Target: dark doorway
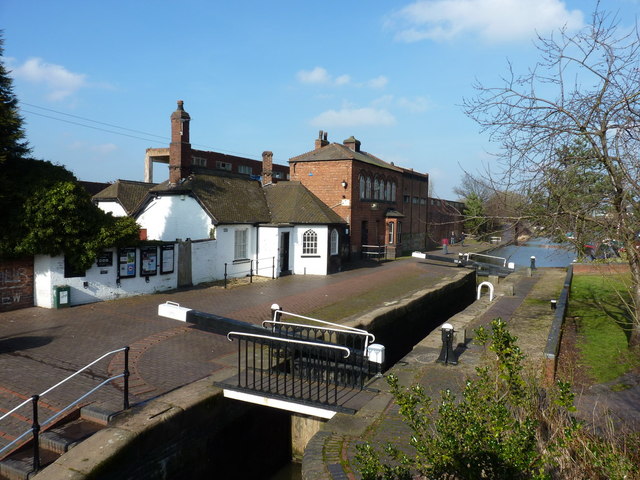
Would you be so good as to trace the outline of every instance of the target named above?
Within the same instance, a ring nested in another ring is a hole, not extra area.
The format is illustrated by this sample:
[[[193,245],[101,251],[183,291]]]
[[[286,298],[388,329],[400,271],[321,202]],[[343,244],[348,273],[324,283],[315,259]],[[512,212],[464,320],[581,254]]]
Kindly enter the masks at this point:
[[[368,221],[364,220],[363,219],[361,226],[361,245],[368,245]]]
[[[290,236],[290,232],[281,232],[280,237],[279,259],[280,271],[280,275],[287,275],[291,274],[289,263]]]

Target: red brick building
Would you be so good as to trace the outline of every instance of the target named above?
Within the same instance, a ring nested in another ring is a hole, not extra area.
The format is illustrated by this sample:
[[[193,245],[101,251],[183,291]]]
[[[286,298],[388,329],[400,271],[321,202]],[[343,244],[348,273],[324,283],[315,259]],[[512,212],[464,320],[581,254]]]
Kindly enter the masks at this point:
[[[189,130],[190,116],[184,109],[183,101],[178,101],[178,108],[171,116],[172,126],[175,122],[179,127],[172,129],[171,147],[167,148],[147,148],[145,158],[145,182],[153,183],[153,167],[154,163],[170,164],[170,150],[174,158],[178,158],[178,149],[185,169],[191,169],[191,167],[242,174],[257,179],[263,175],[263,165],[262,161],[211,151],[193,149],[190,143],[182,142],[182,137],[189,138]],[[288,180],[289,167],[285,165],[272,164],[272,177],[276,180]],[[174,173],[180,178],[179,171]]]
[[[349,226],[349,251],[342,252],[346,256],[356,257],[373,246],[384,246],[388,257],[392,258],[401,253],[416,250],[423,250],[427,247],[428,229],[428,175],[396,166],[362,150],[360,142],[352,136],[341,144],[328,142],[326,133],[320,131],[314,150],[289,159],[291,180],[298,180],[346,221]]]

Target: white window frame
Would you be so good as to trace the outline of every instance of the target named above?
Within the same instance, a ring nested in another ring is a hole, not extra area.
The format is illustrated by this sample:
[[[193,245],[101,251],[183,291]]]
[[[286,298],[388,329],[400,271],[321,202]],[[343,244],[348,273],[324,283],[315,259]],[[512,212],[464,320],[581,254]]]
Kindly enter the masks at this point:
[[[248,259],[248,228],[237,228],[234,233],[234,260],[244,260]]]
[[[339,252],[339,235],[337,230],[336,229],[332,229],[330,236],[330,254],[333,255],[337,255]]]
[[[313,229],[309,229],[303,233],[302,242],[302,255],[318,255],[318,234]]]

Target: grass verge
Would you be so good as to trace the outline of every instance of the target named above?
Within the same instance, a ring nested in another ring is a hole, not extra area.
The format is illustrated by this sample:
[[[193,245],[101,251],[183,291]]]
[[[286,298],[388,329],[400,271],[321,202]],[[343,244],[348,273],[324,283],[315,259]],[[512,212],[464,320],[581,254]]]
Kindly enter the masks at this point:
[[[581,363],[588,368],[590,374],[597,383],[607,382],[615,379],[639,364],[638,354],[627,347],[632,322],[630,314],[625,305],[629,303],[628,291],[629,275],[577,275],[573,277],[568,315],[576,319],[578,330],[578,346]]]

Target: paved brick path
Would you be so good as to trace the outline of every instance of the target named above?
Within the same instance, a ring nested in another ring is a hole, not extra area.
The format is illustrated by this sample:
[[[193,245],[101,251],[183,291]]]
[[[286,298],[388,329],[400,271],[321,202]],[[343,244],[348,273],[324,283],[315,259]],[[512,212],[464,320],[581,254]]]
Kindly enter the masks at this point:
[[[344,302],[373,290],[380,293],[371,308],[394,298],[385,297],[385,286],[409,278],[415,283],[414,290],[418,289],[427,281],[435,281],[456,273],[456,269],[446,264],[410,258],[392,262],[368,264],[363,267],[328,276],[291,276],[228,289],[213,287],[168,292],[56,310],[31,308],[0,314],[0,414],[8,411],[23,400],[43,391],[107,352],[130,345],[131,403],[148,399],[211,374],[229,365],[235,346],[224,337],[195,329],[177,321],[158,317],[157,306],[166,301],[173,301],[194,309],[255,323],[268,319],[271,305],[276,302],[288,311],[303,314],[328,305]],[[52,411],[59,409],[110,376],[123,371],[123,355],[118,354],[105,359],[43,399]],[[10,438],[23,429],[29,428],[30,408],[26,409],[0,425],[0,446],[4,445],[2,438]],[[102,406],[116,411],[122,404],[121,382],[98,391],[93,398]]]

